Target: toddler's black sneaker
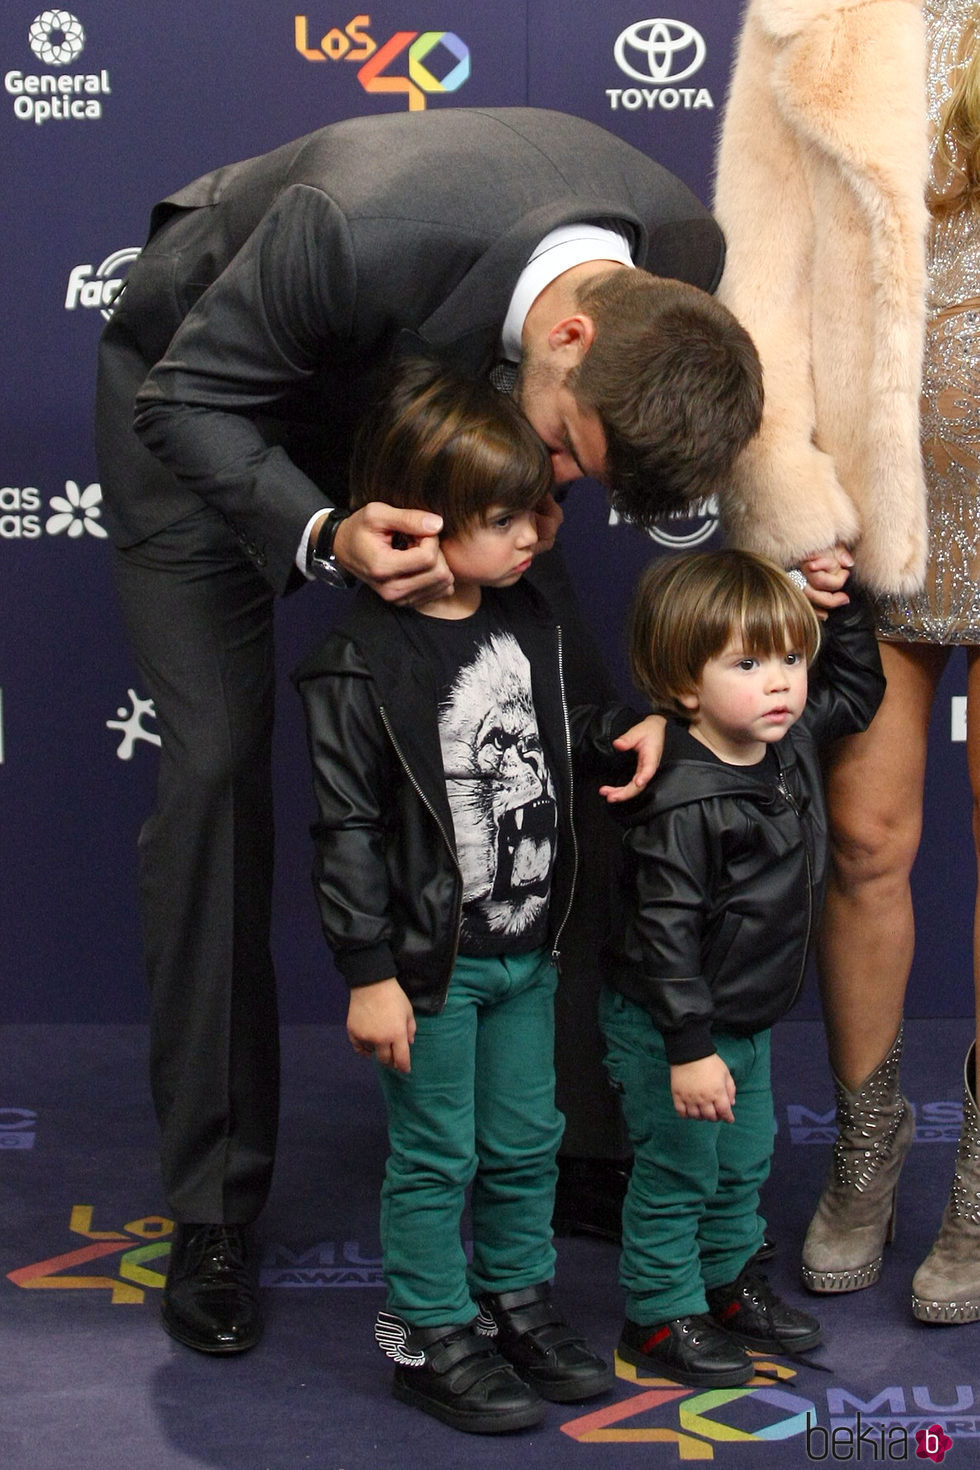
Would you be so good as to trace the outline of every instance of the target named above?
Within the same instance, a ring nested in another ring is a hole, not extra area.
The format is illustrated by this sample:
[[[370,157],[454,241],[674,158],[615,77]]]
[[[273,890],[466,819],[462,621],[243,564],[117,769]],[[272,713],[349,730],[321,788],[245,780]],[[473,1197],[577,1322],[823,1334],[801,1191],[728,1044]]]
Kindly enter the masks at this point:
[[[396,1362],[393,1390],[394,1397],[435,1417],[458,1430],[486,1434],[509,1432],[538,1424],[545,1414],[545,1403],[498,1352],[491,1339],[476,1332],[474,1323],[415,1328],[393,1314],[380,1312],[374,1334],[383,1351]]]
[[[821,1340],[822,1334],[819,1322],[809,1314],[786,1303],[771,1288],[766,1277],[752,1268],[751,1261],[731,1284],[707,1290],[706,1294],[711,1318],[740,1344],[752,1350],[792,1356],[816,1346]]]
[[[479,1299],[481,1314],[477,1321],[477,1330],[492,1334],[499,1352],[510,1362],[524,1381],[533,1387],[540,1396],[553,1402],[576,1402],[592,1398],[610,1390],[614,1383],[614,1369],[592,1351],[582,1336],[565,1323],[551,1302],[548,1284],[539,1284],[506,1292],[484,1294]]]
[[[700,1387],[724,1387],[743,1384],[753,1377],[754,1369],[750,1358],[737,1342],[707,1315],[694,1314],[651,1325],[642,1325],[627,1319],[618,1349],[621,1358],[654,1376],[661,1376],[686,1385]]]

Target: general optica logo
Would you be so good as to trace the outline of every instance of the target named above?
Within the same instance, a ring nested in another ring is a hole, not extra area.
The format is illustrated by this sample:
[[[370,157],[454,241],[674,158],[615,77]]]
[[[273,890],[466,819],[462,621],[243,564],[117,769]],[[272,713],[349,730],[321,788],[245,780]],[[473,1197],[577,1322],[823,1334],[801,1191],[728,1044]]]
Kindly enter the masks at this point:
[[[358,65],[357,79],[367,93],[405,94],[410,111],[425,110],[428,96],[457,92],[470,76],[470,52],[465,42],[452,31],[398,31],[379,45],[369,33],[370,15],[355,15],[343,28],[334,26],[311,44],[308,17],[303,15],[294,16],[294,40],[296,49],[308,62],[344,62]]]
[[[54,71],[41,74],[26,73],[15,67],[4,74],[4,89],[13,99],[13,115],[19,120],[41,125],[52,120],[76,121],[100,119],[103,115],[101,98],[111,93],[108,71],[84,73],[58,71],[74,63],[85,49],[86,37],[81,22],[70,11],[50,9],[37,15],[29,28],[28,43],[35,58]]]
[[[671,110],[714,109],[713,99],[707,88],[678,85],[692,78],[701,68],[707,55],[706,43],[700,32],[688,22],[662,18],[635,21],[620,33],[612,49],[618,68],[641,86],[605,89],[612,109],[638,110],[642,108]]]
[[[45,10],[33,20],[29,33],[29,44],[34,54],[43,64],[54,67],[69,65],[82,53],[85,43],[84,30],[79,20],[66,10]]]

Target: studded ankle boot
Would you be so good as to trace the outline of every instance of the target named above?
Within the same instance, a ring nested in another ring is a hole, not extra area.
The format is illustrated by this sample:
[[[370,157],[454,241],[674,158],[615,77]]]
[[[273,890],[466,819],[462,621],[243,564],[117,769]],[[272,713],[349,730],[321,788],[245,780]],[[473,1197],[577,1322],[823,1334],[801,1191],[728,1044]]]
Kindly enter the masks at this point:
[[[912,1287],[912,1310],[917,1319],[932,1323],[962,1323],[980,1320],[980,1113],[977,1105],[975,1043],[968,1052],[964,1067],[963,1118],[952,1186],[939,1233],[928,1256],[914,1275]]]
[[[828,1179],[807,1233],[803,1248],[802,1280],[812,1292],[841,1293],[864,1289],[879,1280],[885,1243],[893,1238],[896,1192],[901,1167],[915,1134],[911,1110],[899,1087],[899,1065],[902,1043],[902,1027],[883,1061],[855,1092],[850,1092],[835,1078],[838,1130]]]

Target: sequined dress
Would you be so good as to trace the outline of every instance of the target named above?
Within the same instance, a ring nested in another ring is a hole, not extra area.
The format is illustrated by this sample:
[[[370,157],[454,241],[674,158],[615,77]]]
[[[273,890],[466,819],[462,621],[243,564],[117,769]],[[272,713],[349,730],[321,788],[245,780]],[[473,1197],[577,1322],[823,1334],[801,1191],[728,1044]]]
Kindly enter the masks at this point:
[[[924,589],[913,598],[880,599],[877,606],[879,636],[894,641],[946,644],[980,644],[980,217],[970,212],[932,222],[928,257],[929,279],[926,344],[923,368],[922,443],[928,496],[929,552]],[[930,123],[936,130],[952,74],[965,62],[959,57],[962,27],[973,12],[975,0],[927,0],[924,6],[929,50],[928,101]]]

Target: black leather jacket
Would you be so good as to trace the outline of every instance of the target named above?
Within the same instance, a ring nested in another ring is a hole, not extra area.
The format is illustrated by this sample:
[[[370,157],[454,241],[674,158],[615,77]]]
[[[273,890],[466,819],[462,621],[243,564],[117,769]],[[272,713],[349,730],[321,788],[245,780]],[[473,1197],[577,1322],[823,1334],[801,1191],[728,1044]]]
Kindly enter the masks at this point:
[[[859,594],[851,589],[852,603],[830,614],[804,714],[774,748],[780,768],[778,790],[733,765],[683,757],[687,736],[672,727],[659,772],[642,796],[618,809],[625,824],[626,864],[610,948],[609,984],[648,1011],[663,1035],[669,1062],[684,1063],[713,1053],[712,1031],[748,1035],[769,1027],[794,1004],[802,984],[809,946],[824,895],[827,860],[827,821],[819,748],[826,741],[866,728],[884,693],[884,680],[868,609]]]
[[[411,641],[407,614],[362,589],[347,616],[292,676],[304,700],[319,817],[312,829],[315,843],[314,879],[324,931],[338,967],[352,987],[396,976],[417,1011],[435,1015],[444,1005],[457,948],[463,890],[445,781],[437,720],[437,692],[431,668]],[[628,779],[633,761],[624,766],[611,749],[611,740],[637,720],[637,714],[623,705],[565,709],[561,632],[542,596],[525,581],[503,592],[483,592],[494,599],[530,662],[535,710],[559,805],[559,832],[550,906],[550,940],[556,951],[572,897],[578,861],[572,829],[572,751],[592,750],[611,779]]]

